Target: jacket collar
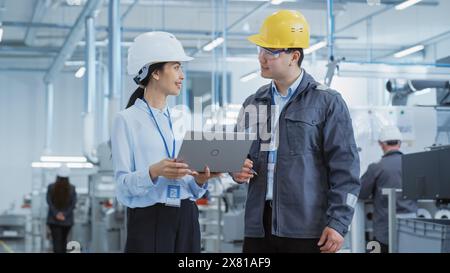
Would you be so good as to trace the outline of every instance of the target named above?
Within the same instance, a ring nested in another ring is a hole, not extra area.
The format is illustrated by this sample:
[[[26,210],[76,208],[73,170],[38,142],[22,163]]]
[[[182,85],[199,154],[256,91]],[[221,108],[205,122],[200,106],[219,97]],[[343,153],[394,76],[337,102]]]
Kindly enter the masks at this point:
[[[307,71],[303,69],[303,77],[299,85],[296,90],[294,95],[292,99],[293,100],[297,97],[310,86],[315,85],[313,86],[317,86],[318,84],[311,75],[306,72]],[[255,100],[257,100],[264,101],[262,100],[270,101],[272,96],[271,87],[271,83],[260,88],[255,94]]]
[[[391,151],[390,151],[386,153],[382,156],[383,158],[389,156],[396,154],[398,154],[402,155],[403,153],[399,150],[393,150]]]

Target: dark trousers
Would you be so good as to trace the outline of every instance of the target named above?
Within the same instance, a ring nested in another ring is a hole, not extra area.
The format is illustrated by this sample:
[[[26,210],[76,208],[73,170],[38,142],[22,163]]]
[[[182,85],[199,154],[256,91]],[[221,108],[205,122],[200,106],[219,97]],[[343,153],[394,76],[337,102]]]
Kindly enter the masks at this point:
[[[200,229],[198,220],[199,214],[197,206],[194,202],[186,199],[181,201],[181,207],[171,207],[160,203],[144,208],[127,208],[127,239],[125,248],[125,252],[130,253],[137,253],[141,252],[148,253],[200,253]]]
[[[263,219],[263,223],[265,232],[265,238],[258,238],[244,237],[243,253],[320,253],[320,249],[317,245],[319,238],[309,239],[288,238],[284,237],[279,237],[271,234],[271,229],[272,211],[271,202],[267,201],[265,204]]]
[[[53,246],[53,252],[56,253],[66,253],[67,241],[68,235],[70,231],[71,227],[72,226],[68,226],[54,225],[50,224],[49,226],[51,233],[52,240]]]

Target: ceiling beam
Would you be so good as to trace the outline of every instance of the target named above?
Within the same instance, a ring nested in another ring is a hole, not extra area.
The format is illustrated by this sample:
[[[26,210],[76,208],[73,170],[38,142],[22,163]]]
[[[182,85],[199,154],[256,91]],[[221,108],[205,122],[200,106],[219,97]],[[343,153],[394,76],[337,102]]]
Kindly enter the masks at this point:
[[[52,82],[57,73],[60,71],[64,64],[65,60],[69,59],[76,47],[78,42],[80,41],[83,36],[84,32],[84,27],[85,19],[89,16],[94,16],[96,10],[98,10],[103,0],[89,0],[85,5],[75,23],[63,45],[57,57],[53,61],[44,78],[44,82],[48,83]]]
[[[43,0],[39,1],[36,1],[33,14],[32,16],[31,23],[36,23],[41,22],[49,8],[52,1],[50,0]],[[33,25],[30,25],[27,30],[26,33],[24,41],[26,45],[32,45],[35,40],[35,37],[36,29],[31,26]]]

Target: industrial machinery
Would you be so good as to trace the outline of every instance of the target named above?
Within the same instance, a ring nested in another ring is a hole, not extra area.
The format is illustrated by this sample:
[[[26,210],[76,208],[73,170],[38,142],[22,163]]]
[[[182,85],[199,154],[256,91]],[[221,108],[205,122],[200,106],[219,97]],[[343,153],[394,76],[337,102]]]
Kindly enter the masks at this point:
[[[247,195],[247,191],[248,187],[246,184],[234,184],[225,190],[223,194],[223,198],[225,205],[225,211],[223,217],[223,237],[222,248],[223,252],[241,252],[244,235],[244,220],[245,204]]]
[[[2,214],[0,217],[0,243],[1,241],[0,250],[1,253],[4,250],[8,252],[25,252],[25,248],[26,226],[26,215],[12,214]]]
[[[228,175],[223,177],[211,179],[209,183],[208,191],[203,198],[197,201],[199,209],[199,219],[201,234],[202,252],[209,252],[213,253],[222,252],[241,252],[244,235],[244,210],[247,193],[247,185],[236,184]]]
[[[413,93],[421,91],[428,88],[435,88],[437,91],[437,99],[439,105],[450,105],[450,81],[424,80],[408,80],[398,79],[394,80],[392,79],[387,81],[386,86],[387,91],[393,95],[392,104],[395,105],[407,105],[408,96]]]
[[[122,252],[124,248],[125,239],[125,208],[117,202],[115,191],[115,184],[111,156],[110,144],[108,142],[99,145],[97,152],[99,161],[97,172],[89,176],[90,219],[91,237],[89,252]]]
[[[436,105],[431,106],[436,109],[437,121],[437,133],[435,139],[434,145],[444,145],[450,143],[450,81],[446,80],[389,80],[386,84],[386,89],[393,95],[392,102],[393,105],[406,105],[409,95],[415,92],[418,92],[427,89],[432,89],[436,91]]]

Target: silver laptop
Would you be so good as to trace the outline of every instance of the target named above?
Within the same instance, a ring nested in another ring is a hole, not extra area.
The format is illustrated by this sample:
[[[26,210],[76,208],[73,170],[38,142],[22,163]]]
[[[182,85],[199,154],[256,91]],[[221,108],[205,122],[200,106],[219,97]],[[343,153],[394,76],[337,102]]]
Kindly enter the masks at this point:
[[[184,139],[177,158],[177,161],[186,162],[191,170],[199,171],[203,171],[206,165],[208,166],[211,172],[235,172],[240,170],[245,160],[246,159],[252,143],[256,138],[256,134],[229,132],[198,132],[188,131],[185,135]]]

